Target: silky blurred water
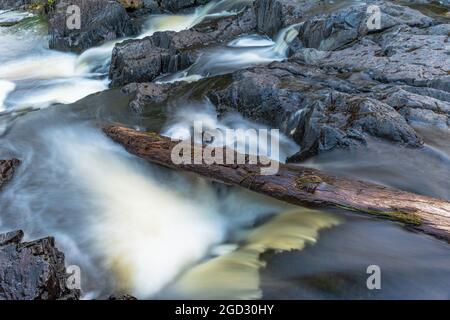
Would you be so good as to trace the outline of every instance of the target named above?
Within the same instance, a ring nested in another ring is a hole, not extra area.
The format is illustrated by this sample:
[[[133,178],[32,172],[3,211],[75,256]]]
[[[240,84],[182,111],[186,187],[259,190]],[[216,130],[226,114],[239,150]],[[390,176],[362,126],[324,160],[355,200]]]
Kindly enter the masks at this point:
[[[237,188],[225,186],[189,175],[172,172],[150,164],[133,156],[104,136],[99,128],[104,123],[120,123],[140,130],[155,131],[173,137],[184,137],[190,133],[194,121],[200,119],[211,129],[266,128],[235,113],[219,117],[210,102],[201,97],[202,86],[214,85],[208,77],[255,65],[283,59],[294,28],[284,29],[276,39],[258,35],[244,35],[220,47],[206,49],[196,63],[186,71],[160,78],[159,81],[191,81],[187,91],[171,98],[167,105],[154,107],[137,114],[128,107],[130,97],[118,89],[108,90],[107,70],[114,42],[89,49],[80,55],[52,51],[47,48],[46,25],[38,18],[12,12],[0,13],[0,22],[10,21],[14,24],[0,29],[0,159],[18,157],[21,161],[14,178],[0,193],[0,232],[23,228],[28,240],[50,235],[55,237],[58,248],[65,252],[67,265],[75,264],[81,266],[83,298],[103,298],[113,293],[127,292],[142,298],[191,298],[262,299],[417,298],[449,299],[450,281],[450,250],[447,244],[430,237],[409,231],[399,224],[337,210],[313,210],[289,205]],[[424,150],[398,148],[387,143],[374,143],[368,148],[352,151],[338,151],[314,158],[304,164],[340,174],[346,174],[420,193],[449,199],[450,153],[450,132],[418,127],[427,144]],[[150,17],[140,38],[159,30],[182,30],[201,22],[203,18],[226,15],[240,6],[241,1],[229,0],[211,4],[184,15]],[[379,265],[382,271],[382,290],[372,291],[366,288],[367,265]],[[298,150],[298,145],[280,133],[281,161]],[[327,11],[355,1],[347,1],[323,6]]]

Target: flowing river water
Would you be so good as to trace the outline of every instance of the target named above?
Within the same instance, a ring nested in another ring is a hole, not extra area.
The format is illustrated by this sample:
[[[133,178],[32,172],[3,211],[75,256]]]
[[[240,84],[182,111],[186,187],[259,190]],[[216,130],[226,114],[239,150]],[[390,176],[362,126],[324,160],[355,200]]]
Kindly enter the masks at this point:
[[[102,134],[98,125],[107,122],[118,122],[128,126],[161,132],[167,136],[182,137],[189,131],[193,121],[200,119],[213,128],[259,128],[264,126],[244,119],[237,113],[218,120],[213,106],[207,101],[182,97],[169,113],[161,107],[138,115],[129,110],[127,96],[119,90],[108,90],[107,70],[114,42],[90,49],[79,55],[52,51],[47,48],[45,23],[38,18],[15,12],[0,12],[0,22],[21,20],[16,24],[0,28],[0,159],[15,157],[22,161],[14,178],[0,193],[0,231],[23,229],[29,239],[51,235],[56,237],[58,247],[66,253],[66,264],[81,266],[83,298],[103,298],[114,292],[126,292],[141,298],[227,298],[231,299],[286,298],[427,298],[450,299],[450,249],[447,244],[430,237],[406,230],[402,225],[338,210],[313,210],[289,205],[237,188],[227,187],[192,176],[169,171],[147,163],[129,154]],[[417,192],[450,199],[450,153],[449,132],[418,128],[426,138],[429,152],[398,155],[393,146],[381,143],[368,151],[337,152],[309,160],[308,165],[356,176]],[[194,91],[209,81],[206,77],[286,58],[287,43],[295,30],[288,27],[273,40],[256,34],[240,37],[221,47],[208,49],[188,70],[159,78],[160,82],[189,81]],[[194,26],[205,18],[231,14],[240,1],[224,1],[198,8],[190,14],[175,16],[150,16],[140,38],[162,30],[178,31]],[[382,272],[382,290],[367,290],[368,265],[380,265]],[[297,150],[294,142],[281,135],[281,155],[286,158]]]

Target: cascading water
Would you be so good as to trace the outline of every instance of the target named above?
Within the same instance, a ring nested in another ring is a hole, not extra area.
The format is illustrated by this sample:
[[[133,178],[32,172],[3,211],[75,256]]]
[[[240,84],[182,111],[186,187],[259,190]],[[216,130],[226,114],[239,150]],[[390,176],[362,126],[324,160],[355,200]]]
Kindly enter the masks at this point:
[[[219,118],[217,112],[212,104],[208,100],[201,103],[196,103],[184,104],[182,108],[177,111],[166,124],[161,134],[179,140],[185,140],[191,137],[196,122],[201,125],[203,130],[218,130],[224,133],[228,129],[238,130],[239,129],[243,130],[254,129],[266,129],[269,133],[269,141],[276,139],[279,143],[279,151],[276,155],[272,155],[267,145],[261,142],[256,135],[249,134],[237,135],[233,135],[231,141],[226,141],[224,134],[224,140],[220,141],[216,139],[210,143],[216,147],[221,146],[227,146],[234,149],[236,145],[242,145],[246,153],[251,153],[252,150],[257,150],[259,155],[266,156],[276,161],[283,162],[297,151],[298,147],[293,141],[283,134],[279,132],[271,132],[268,127],[246,120],[239,113],[229,113]],[[196,143],[206,143],[203,141],[196,141]]]
[[[257,65],[261,65],[268,64],[274,61],[281,61],[287,58],[287,52],[290,44],[297,35],[296,25],[281,30],[274,41],[264,36],[254,34],[240,37],[228,43],[226,47],[215,48],[205,50],[193,65],[187,69],[174,74],[160,77],[157,82],[170,83],[178,81],[187,81],[185,82],[197,81],[202,78],[232,72],[236,70]]]
[[[201,120],[208,129],[265,128],[232,113],[219,118],[209,101],[180,101],[176,111],[163,119],[137,116],[128,109],[128,97],[122,97],[120,92],[111,90],[76,101],[92,93],[105,90],[108,85],[106,74],[115,40],[77,55],[48,50],[42,24],[34,17],[13,12],[0,13],[0,24],[9,21],[12,26],[0,30],[0,73],[0,159],[16,157],[22,160],[14,178],[0,193],[0,232],[23,228],[28,238],[55,236],[58,248],[65,252],[67,265],[75,264],[81,267],[84,298],[104,297],[119,290],[144,298],[272,298],[287,297],[340,298],[328,289],[348,280],[348,274],[363,274],[368,264],[382,263],[386,271],[393,271],[395,277],[386,276],[387,284],[407,294],[421,291],[425,285],[433,284],[433,298],[448,297],[448,287],[441,279],[449,279],[449,248],[440,242],[403,230],[399,226],[347,214],[342,219],[329,212],[319,212],[291,206],[240,189],[223,186],[159,168],[134,157],[102,135],[95,125],[104,121],[115,121],[150,130],[161,130],[164,135],[178,138],[190,136],[194,120]],[[183,72],[163,77],[159,81],[195,80],[255,65],[285,59],[288,45],[296,34],[296,25],[282,31],[275,40],[259,35],[246,35],[229,42],[224,48],[208,48],[193,66]],[[190,14],[171,16],[165,15],[151,16],[140,38],[165,30],[177,31],[189,28],[208,18],[227,15],[238,10],[241,0],[224,0],[208,4]],[[362,170],[368,165],[346,157],[347,168],[336,158],[318,160],[310,165],[320,166],[328,161],[345,171]],[[294,142],[280,133],[281,161],[298,149]],[[448,197],[447,183],[431,186],[428,192]],[[408,185],[429,175],[408,168]],[[20,112],[22,108],[43,108],[60,102],[73,104],[68,106],[58,105],[34,112]],[[350,297],[361,297],[355,288],[348,290]],[[441,180],[448,176],[448,169],[442,169]],[[159,121],[157,129],[146,124]],[[399,296],[387,290],[386,297]],[[428,164],[427,158],[415,158]],[[391,150],[380,146],[379,152]],[[248,145],[259,143],[249,139]],[[273,251],[285,253],[273,256]],[[366,281],[358,279],[358,286]]]
[[[42,30],[36,30],[29,28],[24,31],[31,34],[36,39],[32,44],[19,49],[23,49],[24,56],[14,55],[2,62],[0,69],[0,80],[14,82],[16,88],[11,92],[2,89],[2,93],[8,92],[8,97],[3,100],[3,109],[44,108],[56,103],[72,103],[90,94],[108,89],[108,82],[107,76],[112,50],[116,44],[127,39],[118,39],[87,50],[78,56],[74,54],[57,52],[46,49],[46,37]],[[243,0],[223,0],[218,2],[212,2],[195,10],[192,14],[180,15],[160,15],[150,16],[143,32],[135,38],[139,39],[149,36],[158,31],[179,31],[190,28],[208,17],[216,17],[229,15],[247,1]],[[3,20],[14,21],[30,17],[28,15],[21,15],[15,12],[8,12],[0,16]],[[9,41],[16,43],[19,35],[14,36],[6,31],[1,31],[0,38],[7,37]],[[37,20],[33,27],[37,29],[43,29]],[[14,33],[21,26],[13,28],[10,32]]]

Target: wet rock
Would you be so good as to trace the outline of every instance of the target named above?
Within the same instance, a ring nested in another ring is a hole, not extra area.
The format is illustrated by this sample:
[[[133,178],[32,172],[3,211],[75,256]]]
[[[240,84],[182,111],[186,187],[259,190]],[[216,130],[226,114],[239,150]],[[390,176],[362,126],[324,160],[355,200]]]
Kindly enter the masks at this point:
[[[11,159],[13,160],[0,160],[0,191],[2,187],[2,186],[11,180],[16,169],[16,168],[20,163],[20,161],[16,159]]]
[[[151,36],[138,40],[129,40],[117,45],[113,50],[110,71],[111,87],[119,86],[134,82],[145,82],[152,81],[158,76],[167,73],[172,73],[189,67],[197,58],[202,48],[222,42],[230,40],[239,35],[251,32],[255,27],[255,18],[253,10],[249,9],[244,12],[235,16],[210,20],[192,29],[179,32],[158,32]]]
[[[126,9],[129,15],[132,19],[134,24],[139,28],[139,23],[145,23],[146,18],[150,14],[161,14],[165,12],[164,8],[161,7],[161,2],[157,0],[116,0]],[[139,21],[142,19],[144,21]]]
[[[126,11],[118,2],[107,0],[59,0],[56,4],[55,8],[49,13],[49,33],[50,37],[49,44],[50,48],[63,51],[69,51],[80,52],[86,49],[104,42],[135,34],[137,31]],[[81,16],[81,28],[70,30],[67,26],[67,19],[70,15],[67,14],[67,8],[72,5],[79,5]]]
[[[315,12],[317,12],[325,7],[330,1],[304,0],[257,0],[255,3],[255,8],[257,19],[257,28],[258,32],[266,34],[272,37],[274,37],[281,29],[293,24],[301,22],[307,17]]]
[[[210,93],[209,97],[221,112],[236,110],[246,117],[279,129],[291,137],[300,145],[301,149],[291,160],[300,161],[319,153],[339,148],[354,147],[366,143],[373,138],[387,140],[407,147],[418,147],[422,145],[422,140],[404,118],[394,108],[380,100],[375,99],[350,82],[340,79],[330,71],[317,69],[290,62],[274,63],[267,67],[253,68],[233,73],[231,84],[225,89]]]
[[[13,10],[21,9],[28,5],[40,3],[43,1],[41,0],[0,0],[0,10],[10,10],[15,9]]]
[[[144,1],[142,0],[117,0],[125,9],[129,9],[134,10],[142,8],[144,5]]]
[[[428,125],[447,129],[450,125],[450,102],[441,100],[425,94],[424,93],[421,95],[410,91],[416,91],[412,88],[407,86],[389,86],[386,88],[381,87],[376,89],[377,94],[382,101],[397,110],[410,124],[419,125]]]
[[[317,65],[326,65],[340,70],[355,71],[364,70],[371,74],[372,78],[387,83],[401,83],[413,86],[428,87],[450,92],[450,50],[445,49],[448,45],[448,35],[436,35],[425,33],[426,31],[403,26],[399,26],[375,36],[365,37],[350,47],[341,50],[333,51],[323,55],[312,62]]]
[[[28,242],[22,242],[23,236],[23,232],[19,230],[3,234],[0,234],[0,300],[28,300],[43,299],[47,300],[64,299],[79,299],[79,294],[78,290],[70,290],[66,288],[66,276],[64,261],[64,254],[55,247],[54,239],[50,237]]]
[[[342,42],[347,42],[357,38],[368,32],[366,24],[370,15],[367,11],[369,5],[378,5],[382,13],[382,30],[398,24],[405,24],[413,26],[431,25],[432,19],[415,10],[386,1],[369,0],[358,4],[353,1],[303,0],[259,0],[255,2],[257,21],[257,30],[272,37],[276,35],[282,28],[298,23],[303,22],[300,38],[305,42],[307,47],[318,48],[323,40]]]
[[[363,37],[372,32],[379,32],[393,27],[399,25],[404,25],[420,27],[426,27],[432,25],[432,19],[415,10],[402,6],[396,5],[382,1],[368,2],[370,3],[377,4],[381,12],[381,20],[380,29],[370,30],[367,23],[369,19],[368,6],[361,4],[342,9],[327,15],[323,15],[309,19],[303,23],[299,29],[299,38],[304,47],[309,48],[313,48],[324,51],[335,50],[351,43]]]
[[[122,88],[122,92],[129,94],[132,98],[129,104],[129,106],[134,112],[138,114],[142,112],[150,106],[154,106],[161,103],[165,102],[168,98],[170,90],[173,86],[170,84],[141,83],[140,83],[132,83]]]
[[[182,9],[204,5],[212,0],[161,0],[160,5],[163,9],[168,10],[174,12],[176,12]]]
[[[342,71],[357,72],[363,70],[370,74],[372,78],[385,83],[395,83],[400,82],[412,86],[429,87],[449,92],[450,88],[449,29],[449,25],[442,24],[438,25],[430,18],[415,10],[383,1],[372,1],[380,6],[381,12],[381,29],[375,30],[368,30],[366,22],[367,20],[366,5],[358,5],[349,7],[330,14],[312,18],[306,21],[299,29],[299,38],[300,44],[294,48],[294,58],[303,62],[320,66],[326,65]]]
[[[128,294],[125,294],[121,295],[111,295],[109,298],[108,296],[108,300],[138,300],[137,298]]]

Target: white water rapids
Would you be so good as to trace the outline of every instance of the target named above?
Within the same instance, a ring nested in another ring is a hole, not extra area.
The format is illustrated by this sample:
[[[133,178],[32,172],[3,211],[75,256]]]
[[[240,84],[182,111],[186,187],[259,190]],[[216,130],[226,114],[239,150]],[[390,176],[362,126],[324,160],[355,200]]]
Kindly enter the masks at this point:
[[[182,273],[209,255],[214,246],[235,237],[261,218],[289,207],[283,204],[245,192],[214,187],[208,182],[158,171],[136,159],[87,124],[65,120],[63,115],[50,110],[28,115],[27,120],[19,119],[7,134],[1,153],[13,154],[22,160],[18,178],[0,196],[2,202],[8,208],[0,221],[2,228],[11,225],[25,229],[32,236],[53,234],[71,262],[79,264],[87,274],[83,281],[85,297],[96,297],[110,290],[129,292],[140,297],[153,297],[170,284]],[[0,69],[0,110],[14,111],[26,108],[44,108],[57,103],[72,103],[92,93],[105,90],[109,85],[105,75],[113,47],[120,40],[107,43],[87,50],[80,55],[49,50],[43,43],[46,39],[38,25],[22,29],[20,25],[14,32],[2,30],[1,37],[16,45],[16,56],[2,55]],[[178,31],[190,28],[208,17],[229,15],[235,6],[243,1],[228,0],[210,3],[190,14],[173,16],[161,15],[150,17],[145,30],[138,38],[149,36],[157,31],[170,30]],[[231,42],[229,47],[242,47],[241,56],[230,56],[226,51],[218,59],[233,69],[253,64],[252,53],[259,54],[259,45],[271,46],[260,62],[268,62],[283,58],[285,49],[279,49],[270,39],[247,36]],[[253,124],[233,115],[218,124],[210,105],[206,103],[192,115],[201,116],[214,127],[226,128],[235,126],[253,128]],[[169,134],[175,136],[188,129],[194,119],[188,119],[178,112],[166,126]],[[282,158],[294,153],[297,145],[282,136]],[[225,290],[222,295],[232,298],[240,298],[239,291]],[[182,289],[171,293],[180,296],[189,289],[185,282]],[[29,39],[20,45],[16,44],[25,33]],[[104,277],[116,279],[107,281],[107,285],[99,285]],[[252,290],[259,291],[259,283],[253,283]],[[19,212],[19,216],[8,215],[7,212]],[[258,272],[256,268],[249,277],[254,278]],[[258,260],[258,250],[251,259]],[[161,182],[161,176],[165,177],[169,182]],[[321,228],[314,227],[312,233]]]
[[[45,47],[46,37],[38,22],[32,27],[22,28],[20,25],[6,30],[0,29],[0,38],[6,43],[4,49],[10,43],[14,44],[15,55],[0,57],[0,105],[2,109],[11,110],[17,110],[27,108],[44,108],[57,103],[72,103],[88,95],[107,89],[109,82],[107,75],[112,51],[115,45],[126,39],[118,39],[87,50],[79,55],[50,50]],[[283,34],[275,44],[268,39],[257,39],[253,41],[258,45],[270,43],[270,49],[261,49],[247,46],[252,42],[253,36],[236,40],[231,46],[244,48],[235,53],[226,50],[222,53],[207,53],[197,63],[203,65],[205,60],[210,61],[202,68],[210,73],[219,73],[214,70],[220,68],[223,73],[225,68],[229,71],[259,63],[265,63],[286,58],[287,45]],[[178,15],[158,15],[150,16],[142,33],[135,38],[139,39],[149,36],[158,31],[179,31],[191,28],[206,18],[226,16],[232,14],[237,7],[248,1],[242,0],[223,0],[218,2],[211,2],[203,7],[197,8],[192,14]],[[13,12],[7,12],[2,15],[4,19],[16,19],[17,13]],[[27,39],[22,45],[17,46],[23,36],[34,40]],[[185,73],[191,73],[196,68],[195,65]],[[199,79],[201,75],[196,74],[194,79]],[[14,83],[13,90],[10,83]]]
[[[448,298],[448,286],[441,280],[450,278],[448,248],[437,241],[405,231],[398,226],[363,218],[338,218],[334,213],[309,210],[289,205],[240,189],[220,185],[201,179],[161,169],[131,155],[103,135],[97,126],[100,119],[161,132],[172,137],[188,137],[194,120],[202,120],[209,129],[266,128],[231,113],[220,119],[209,101],[181,101],[179,109],[163,119],[154,114],[138,116],[130,111],[118,92],[109,89],[106,75],[115,41],[87,50],[80,55],[57,52],[47,48],[46,33],[40,22],[26,14],[2,12],[0,22],[19,22],[13,26],[0,28],[0,159],[17,158],[21,161],[13,180],[0,191],[0,232],[22,228],[29,240],[54,235],[58,248],[65,253],[67,265],[81,266],[83,298],[104,298],[113,293],[128,293],[143,298],[219,298],[233,299],[296,297],[319,298],[339,298],[342,291],[358,298],[368,294],[365,285],[365,268],[370,264],[382,264],[385,279],[383,295],[398,298],[398,291],[406,295],[423,291],[423,287],[434,285],[431,297]],[[160,78],[159,81],[192,81],[250,66],[285,59],[287,47],[296,30],[288,27],[274,39],[258,35],[244,35],[219,48],[210,48],[187,70]],[[224,0],[211,3],[185,15],[160,15],[150,17],[141,38],[163,30],[182,30],[193,27],[207,17],[232,15],[242,0]],[[298,150],[298,145],[280,133],[281,160]],[[347,280],[353,286],[348,290],[332,291]],[[268,258],[271,254],[283,262],[271,263]],[[34,112],[19,112],[26,108],[40,109]],[[159,129],[145,125],[158,121]],[[353,166],[348,158],[341,157],[347,166]],[[413,176],[407,185],[415,185]],[[50,105],[74,102],[70,105]],[[398,179],[393,171],[391,179]],[[409,169],[408,175],[418,170]],[[259,143],[250,139],[250,145]]]

